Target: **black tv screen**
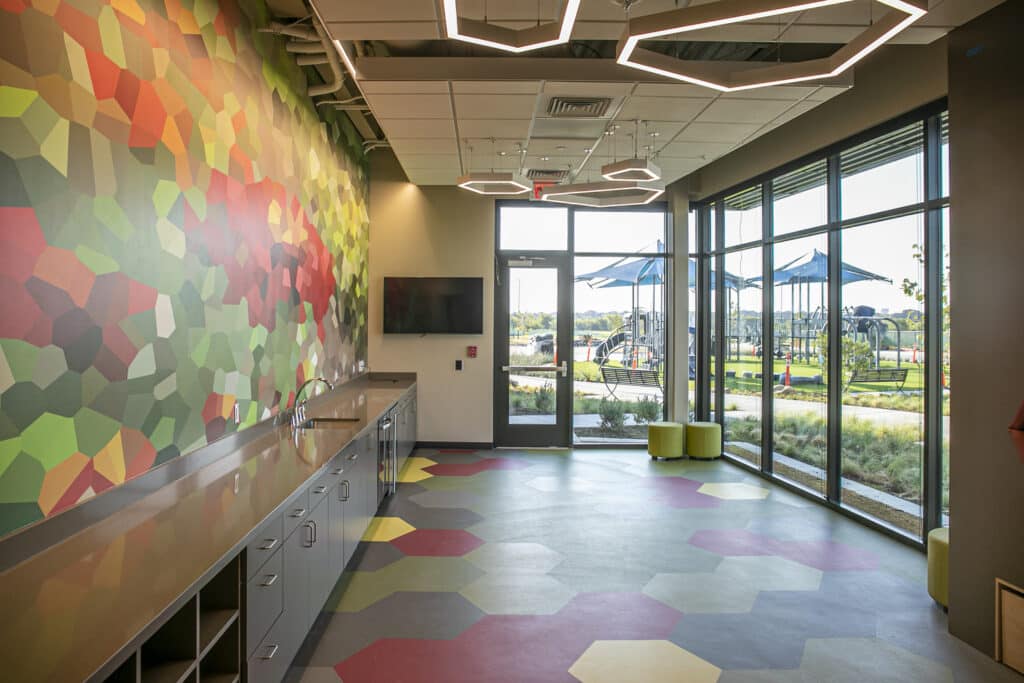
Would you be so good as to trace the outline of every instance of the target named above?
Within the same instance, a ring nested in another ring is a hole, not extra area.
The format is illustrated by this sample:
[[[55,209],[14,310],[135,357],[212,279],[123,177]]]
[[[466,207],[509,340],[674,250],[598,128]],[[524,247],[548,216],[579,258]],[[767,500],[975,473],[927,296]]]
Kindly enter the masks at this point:
[[[443,278],[439,277],[385,277],[383,303],[383,333],[452,334],[483,334],[483,279],[478,277]]]

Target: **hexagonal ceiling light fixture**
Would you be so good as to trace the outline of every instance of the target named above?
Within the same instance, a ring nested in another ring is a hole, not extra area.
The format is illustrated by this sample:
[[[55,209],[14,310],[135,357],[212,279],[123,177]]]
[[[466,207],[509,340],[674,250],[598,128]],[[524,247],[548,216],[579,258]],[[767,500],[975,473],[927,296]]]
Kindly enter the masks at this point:
[[[677,80],[727,92],[743,90],[835,77],[845,71],[927,13],[927,0],[876,0],[892,9],[830,57],[724,71],[713,64],[689,62],[639,47],[639,41],[851,2],[855,0],[720,0],[715,2],[661,12],[629,19],[626,29],[617,46],[617,63]]]
[[[559,17],[556,21],[543,23],[524,29],[512,29],[477,20],[469,19],[458,15],[457,0],[443,0],[443,9],[446,31],[449,38],[515,53],[519,53],[556,45],[568,43],[580,5],[581,0],[564,0]]]
[[[585,207],[598,208],[632,206],[649,204],[664,193],[664,184],[634,181],[609,181],[552,185],[541,189],[540,199],[544,201]]]
[[[602,165],[601,170],[602,177],[607,180],[620,182],[625,181],[656,181],[661,179],[661,169],[648,159],[635,158]]]
[[[530,192],[532,188],[528,182],[517,174],[510,172],[474,172],[457,178],[457,184],[460,188],[483,195],[516,195]]]

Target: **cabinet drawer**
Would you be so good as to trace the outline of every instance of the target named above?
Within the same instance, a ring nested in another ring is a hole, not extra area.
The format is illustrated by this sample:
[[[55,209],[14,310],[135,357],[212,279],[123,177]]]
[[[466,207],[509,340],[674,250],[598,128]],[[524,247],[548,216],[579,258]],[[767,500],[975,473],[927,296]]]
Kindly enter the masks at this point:
[[[277,514],[260,528],[247,547],[246,557],[247,567],[247,580],[252,578],[263,565],[283,544],[284,538],[282,516]]]
[[[283,510],[283,537],[287,538],[295,529],[307,519],[311,508],[309,498],[308,490],[302,490],[299,494],[294,497]]]
[[[312,510],[316,508],[319,503],[327,499],[330,493],[341,479],[341,475],[333,475],[332,472],[337,470],[339,466],[328,465],[324,472],[317,476],[307,490],[308,494],[309,509]]]
[[[266,635],[249,654],[247,661],[247,680],[251,683],[280,683],[286,674],[294,654],[288,631],[290,625],[286,617],[280,617]]]
[[[254,651],[282,612],[284,579],[283,574],[283,552],[279,549],[263,566],[258,573],[247,582],[246,591],[246,651],[249,655]]]

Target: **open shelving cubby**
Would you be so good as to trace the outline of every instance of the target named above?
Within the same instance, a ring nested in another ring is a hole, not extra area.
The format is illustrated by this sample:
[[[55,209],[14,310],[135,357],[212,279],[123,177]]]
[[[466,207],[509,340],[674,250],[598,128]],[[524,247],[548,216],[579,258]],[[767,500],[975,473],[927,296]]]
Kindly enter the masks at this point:
[[[141,683],[177,683],[190,680],[190,675],[195,673],[195,667],[197,656],[197,597],[193,596],[183,607],[166,621],[141,647]]]

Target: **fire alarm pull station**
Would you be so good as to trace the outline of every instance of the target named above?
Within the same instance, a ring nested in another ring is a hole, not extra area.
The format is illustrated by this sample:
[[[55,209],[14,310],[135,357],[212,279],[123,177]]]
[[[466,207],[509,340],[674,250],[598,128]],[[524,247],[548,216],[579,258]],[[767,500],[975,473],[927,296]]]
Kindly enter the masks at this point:
[[[477,358],[477,352],[478,346],[467,346],[467,356],[470,358]]]

